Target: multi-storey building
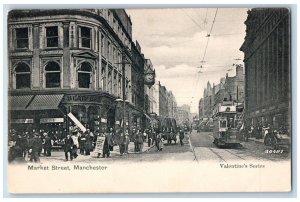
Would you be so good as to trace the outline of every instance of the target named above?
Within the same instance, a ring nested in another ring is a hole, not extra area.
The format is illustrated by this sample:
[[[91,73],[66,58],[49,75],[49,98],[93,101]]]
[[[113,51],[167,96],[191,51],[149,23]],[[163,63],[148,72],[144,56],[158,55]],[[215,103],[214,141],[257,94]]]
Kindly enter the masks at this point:
[[[168,117],[171,118],[175,119],[176,121],[177,115],[177,104],[176,99],[172,92],[173,91],[169,91],[167,92],[168,106]]]
[[[186,105],[181,105],[183,106],[178,107],[178,117],[177,124],[181,126],[185,125],[186,126],[190,126],[191,122],[192,123],[190,110],[190,106]]]
[[[198,107],[199,113],[198,111],[199,115],[199,119],[203,119],[204,117],[204,102],[202,97],[199,101]]]
[[[241,48],[245,55],[244,59],[245,65],[245,92],[246,112],[245,116],[247,125],[253,124],[254,126],[265,125],[269,124],[275,128],[283,127],[290,128],[291,119],[290,106],[290,58],[290,11],[285,8],[259,8],[248,11],[248,16],[245,22],[246,26],[246,35],[245,40]]]
[[[168,100],[167,91],[166,87],[161,85],[159,81],[159,116],[164,117],[168,117],[169,113],[168,115]]]
[[[212,88],[210,82],[208,82],[207,85],[206,89],[204,91],[204,96],[203,94],[204,102],[204,117],[207,118],[211,117],[212,115],[212,109],[214,105],[213,94]]]
[[[8,65],[9,79],[8,89],[9,99],[9,113],[10,127],[17,127],[23,130],[29,130],[33,128],[38,128],[62,135],[76,125],[66,116],[71,112],[82,124],[95,130],[104,127],[113,127],[122,123],[122,108],[117,100],[122,97],[123,80],[122,63],[125,63],[125,88],[127,104],[126,126],[138,125],[137,120],[142,119],[143,113],[144,96],[143,73],[144,61],[138,44],[132,43],[132,24],[130,18],[123,9],[90,9],[88,10],[14,10],[9,13],[8,20],[8,39],[9,61]]]
[[[153,86],[153,101],[154,99],[153,106],[153,111],[151,113],[158,115],[160,115],[159,112],[159,104],[160,106],[159,99],[159,90],[160,82],[156,80],[154,85]]]
[[[236,103],[243,104],[244,102],[244,79],[243,66],[241,65],[236,65],[236,75],[232,77],[230,77],[226,73],[226,78],[222,77],[219,84],[211,86],[209,82],[208,81],[207,86],[204,90],[204,93],[203,98],[200,99],[199,104],[199,115],[200,119],[207,118],[211,118],[213,114],[213,110],[216,105],[223,102],[225,100],[230,100],[235,102]]]
[[[132,46],[131,50],[132,56],[131,74],[132,96],[132,103],[134,107],[129,108],[131,109],[130,113],[132,116],[132,125],[138,128],[145,127],[146,117],[144,117],[144,112],[145,114],[144,107],[144,79],[143,81],[144,75],[144,68],[145,60],[144,56],[141,51],[141,48],[138,42],[136,41],[135,45],[132,41]]]

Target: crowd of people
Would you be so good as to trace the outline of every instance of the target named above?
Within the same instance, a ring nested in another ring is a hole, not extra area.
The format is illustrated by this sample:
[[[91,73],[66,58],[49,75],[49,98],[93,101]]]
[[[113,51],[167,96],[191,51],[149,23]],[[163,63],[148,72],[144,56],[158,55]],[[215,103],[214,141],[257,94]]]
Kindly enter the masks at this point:
[[[119,147],[120,156],[122,156],[129,153],[128,149],[131,142],[134,144],[134,153],[140,153],[143,151],[144,143],[148,143],[148,147],[155,146],[158,152],[163,150],[163,141],[167,139],[169,144],[168,138],[174,133],[176,138],[176,133],[172,132],[167,134],[164,129],[161,133],[157,129],[151,128],[143,130],[134,128],[130,133],[127,129],[124,133],[122,129],[104,128],[101,130],[97,130],[93,132],[88,128],[84,133],[78,127],[69,133],[64,139],[58,139],[54,135],[49,136],[48,132],[35,130],[22,132],[11,129],[9,136],[9,161],[23,161],[40,162],[40,156],[50,157],[53,149],[62,149],[64,152],[66,161],[75,159],[79,155],[91,155],[91,152],[96,152],[98,158],[109,158],[115,147]],[[180,144],[183,145],[184,131],[180,129],[179,134]],[[78,150],[80,154],[77,154]]]

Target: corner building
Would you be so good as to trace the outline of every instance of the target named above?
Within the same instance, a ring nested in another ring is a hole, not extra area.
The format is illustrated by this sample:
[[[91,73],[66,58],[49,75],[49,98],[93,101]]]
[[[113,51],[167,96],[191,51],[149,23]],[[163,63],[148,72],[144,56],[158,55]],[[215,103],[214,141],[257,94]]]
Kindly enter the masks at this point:
[[[70,112],[85,126],[95,130],[105,127],[118,127],[122,122],[122,105],[117,98],[122,98],[122,62],[126,62],[125,71],[125,85],[127,110],[125,121],[127,128],[132,127],[134,122],[137,126],[136,120],[143,117],[140,101],[134,100],[141,95],[135,95],[136,92],[143,92],[143,85],[139,85],[143,80],[143,66],[135,68],[136,80],[142,80],[132,83],[132,45],[132,24],[130,18],[123,9],[89,9],[85,10],[11,10],[8,17],[8,62],[9,82],[8,86],[9,122],[10,128],[16,128],[20,130],[29,130],[34,129],[45,130],[58,136],[62,136],[76,125],[66,116]],[[134,117],[130,116],[132,111],[136,112]]]
[[[290,11],[285,8],[259,8],[248,11],[248,16],[245,22],[246,26],[246,35],[245,40],[240,50],[244,52],[245,56],[244,60],[245,64],[245,100],[246,112],[245,116],[247,125],[261,126],[265,126],[269,125],[275,129],[284,128],[289,129],[291,125],[291,113],[290,106],[291,96],[290,92],[291,88],[290,71]]]

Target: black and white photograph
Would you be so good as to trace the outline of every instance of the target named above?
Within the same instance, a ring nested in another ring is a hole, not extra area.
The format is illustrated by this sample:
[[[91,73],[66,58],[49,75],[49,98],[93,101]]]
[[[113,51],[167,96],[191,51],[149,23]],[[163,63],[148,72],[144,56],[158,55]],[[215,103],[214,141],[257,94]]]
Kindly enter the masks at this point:
[[[233,192],[274,191],[291,192],[292,121],[291,42],[291,9],[287,7],[257,7],[243,7],[139,8],[25,9],[11,9],[7,14],[7,64],[7,98],[8,108],[7,143],[8,181],[10,193],[120,193],[193,192]],[[30,180],[38,182],[27,186]],[[227,186],[229,182],[235,186]]]

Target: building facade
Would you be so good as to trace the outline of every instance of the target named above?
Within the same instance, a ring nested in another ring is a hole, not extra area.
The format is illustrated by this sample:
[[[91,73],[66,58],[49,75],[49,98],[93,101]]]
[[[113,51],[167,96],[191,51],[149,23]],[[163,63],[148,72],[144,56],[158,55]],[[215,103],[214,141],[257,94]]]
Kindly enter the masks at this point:
[[[167,93],[168,113],[168,117],[171,118],[175,119],[176,121],[177,117],[177,104],[176,99],[172,92],[173,91],[168,91]]]
[[[236,65],[236,75],[232,77],[230,77],[226,73],[226,77],[222,77],[219,84],[213,84],[213,88],[209,82],[208,81],[207,86],[204,90],[203,96],[204,97],[200,99],[199,104],[199,117],[201,120],[206,119],[206,120],[212,118],[213,114],[214,107],[221,103],[225,100],[229,100],[234,101],[237,105],[239,104],[243,104],[245,100],[244,92],[245,90],[245,76],[243,72],[243,66],[241,65]]]
[[[51,133],[64,134],[76,125],[66,116],[71,113],[85,126],[97,131],[103,127],[116,127],[122,125],[122,105],[117,100],[122,97],[123,81],[122,62],[125,66],[125,84],[126,110],[125,124],[129,127],[142,125],[137,120],[142,120],[144,103],[143,69],[144,65],[143,57],[139,50],[139,45],[132,42],[132,24],[130,18],[123,9],[89,9],[83,10],[14,10],[9,13],[8,22],[9,78],[8,92],[9,96],[9,119],[11,128],[17,127],[23,130],[30,130],[38,127]]]
[[[187,126],[189,127],[192,122],[192,116],[190,110],[190,106],[188,105],[183,105],[179,107],[178,108],[178,118],[177,122],[179,126]]]
[[[168,109],[168,96],[166,87],[161,85],[159,81],[159,116],[164,117],[168,117],[169,114]]]
[[[241,48],[245,55],[244,61],[245,63],[245,100],[246,112],[245,116],[247,125],[262,126],[270,125],[276,129],[281,127],[290,128],[291,118],[290,107],[291,98],[290,91],[291,89],[290,74],[290,11],[285,8],[273,8],[267,9],[252,9],[248,12],[248,16],[245,22],[246,26],[246,35],[245,40]]]

